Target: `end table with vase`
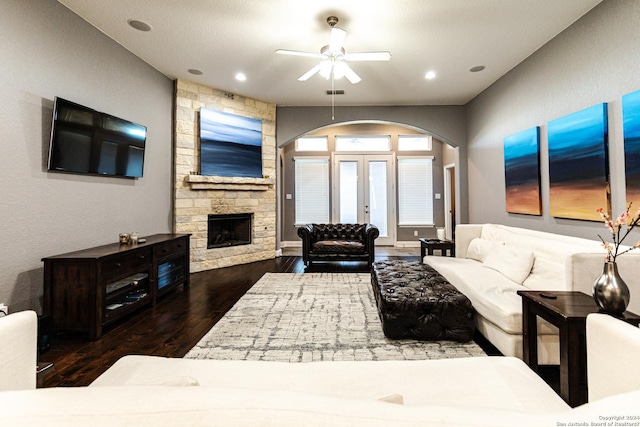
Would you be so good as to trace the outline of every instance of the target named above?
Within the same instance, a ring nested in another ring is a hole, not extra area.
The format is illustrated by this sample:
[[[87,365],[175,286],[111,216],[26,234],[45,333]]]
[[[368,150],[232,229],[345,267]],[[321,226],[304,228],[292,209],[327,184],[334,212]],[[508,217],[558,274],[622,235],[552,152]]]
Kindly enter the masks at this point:
[[[537,320],[538,316],[559,328],[560,364],[560,395],[570,406],[574,407],[587,402],[588,393],[587,382],[586,325],[586,318],[588,314],[601,312],[591,295],[573,291],[555,291],[551,292],[535,291],[517,291],[522,298],[523,310],[523,359],[533,371],[538,372]],[[636,326],[640,325],[640,316],[630,312],[626,311],[622,314],[613,316]]]

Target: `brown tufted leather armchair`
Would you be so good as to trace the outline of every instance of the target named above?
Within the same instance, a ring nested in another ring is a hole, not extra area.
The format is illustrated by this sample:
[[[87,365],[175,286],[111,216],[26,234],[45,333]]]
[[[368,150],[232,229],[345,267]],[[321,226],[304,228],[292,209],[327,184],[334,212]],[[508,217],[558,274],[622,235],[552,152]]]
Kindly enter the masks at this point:
[[[342,224],[307,224],[298,228],[298,235],[302,240],[302,248],[303,262],[307,265],[313,261],[366,261],[370,266],[375,258],[375,240],[379,235],[379,229],[373,224]]]

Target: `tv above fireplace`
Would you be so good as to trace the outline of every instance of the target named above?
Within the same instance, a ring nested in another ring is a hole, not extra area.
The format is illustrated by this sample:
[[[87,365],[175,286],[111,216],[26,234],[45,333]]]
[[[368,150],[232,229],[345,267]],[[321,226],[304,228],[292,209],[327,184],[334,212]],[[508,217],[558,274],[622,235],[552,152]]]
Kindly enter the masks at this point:
[[[144,126],[56,97],[54,103],[53,118],[48,159],[48,171],[134,178],[143,177],[144,156],[147,130]]]

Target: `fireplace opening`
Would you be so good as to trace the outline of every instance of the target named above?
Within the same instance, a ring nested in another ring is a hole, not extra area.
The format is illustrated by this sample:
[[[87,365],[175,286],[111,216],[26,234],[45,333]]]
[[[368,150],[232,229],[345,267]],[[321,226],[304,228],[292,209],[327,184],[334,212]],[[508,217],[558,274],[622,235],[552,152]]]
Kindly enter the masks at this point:
[[[216,248],[251,244],[252,218],[252,213],[246,213],[244,214],[212,214],[208,215],[208,233],[207,248]]]

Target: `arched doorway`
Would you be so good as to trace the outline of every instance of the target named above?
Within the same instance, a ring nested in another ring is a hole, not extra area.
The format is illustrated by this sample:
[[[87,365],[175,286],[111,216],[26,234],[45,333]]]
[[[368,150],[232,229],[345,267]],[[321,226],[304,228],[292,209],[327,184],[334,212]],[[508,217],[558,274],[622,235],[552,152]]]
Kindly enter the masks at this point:
[[[418,238],[436,236],[435,227],[445,227],[444,204],[447,195],[441,196],[445,190],[443,170],[444,162],[457,164],[457,150],[453,149],[445,142],[425,130],[401,123],[379,121],[373,120],[369,121],[359,120],[325,126],[306,132],[303,136],[313,136],[326,135],[329,141],[329,146],[327,152],[317,152],[303,153],[295,151],[295,138],[278,147],[278,174],[277,178],[278,198],[278,223],[280,227],[278,231],[279,241],[286,246],[298,243],[296,232],[295,204],[294,165],[295,159],[306,156],[325,157],[329,160],[331,172],[331,221],[339,222],[339,203],[338,199],[339,177],[337,173],[341,161],[351,169],[363,168],[356,163],[369,164],[362,156],[362,161],[352,156],[378,155],[382,153],[353,153],[343,154],[334,152],[336,135],[386,135],[390,137],[392,145],[390,152],[383,154],[392,156],[390,164],[395,167],[398,155],[397,146],[398,135],[432,135],[434,140],[434,151],[427,153],[401,153],[402,155],[429,156],[434,159],[433,183],[434,193],[434,224],[430,227],[405,225],[399,226],[397,222],[396,199],[397,190],[396,179],[396,168],[385,169],[393,182],[389,189],[390,201],[392,208],[390,212],[390,226],[389,239],[380,241],[385,244],[404,246],[418,245]],[[361,208],[365,214],[372,213],[366,211],[371,205],[365,202]],[[366,188],[361,194],[367,194]],[[354,193],[354,200],[359,196]],[[445,153],[444,146],[448,147]],[[363,219],[362,215],[357,219]]]

